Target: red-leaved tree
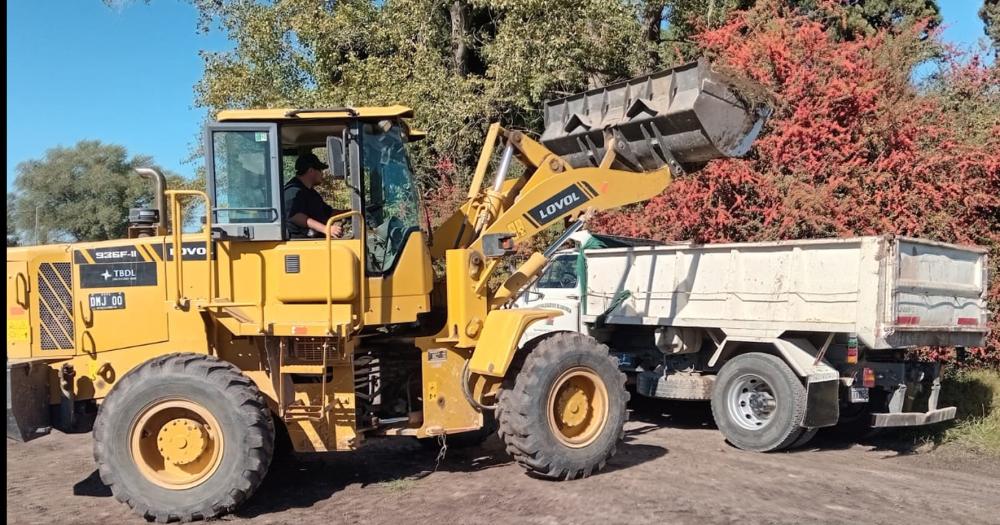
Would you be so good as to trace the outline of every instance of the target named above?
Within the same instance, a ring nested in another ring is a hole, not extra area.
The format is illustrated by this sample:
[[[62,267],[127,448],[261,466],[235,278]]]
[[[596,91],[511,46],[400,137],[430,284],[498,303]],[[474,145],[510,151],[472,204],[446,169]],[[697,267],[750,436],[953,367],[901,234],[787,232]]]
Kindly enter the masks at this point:
[[[751,79],[763,85],[773,99],[774,113],[748,159],[714,161],[700,172],[678,178],[665,193],[644,205],[600,216],[591,224],[595,230],[661,240],[748,241],[883,234],[911,235],[949,242],[986,245],[992,248],[991,310],[1000,311],[1000,114],[1000,85],[997,65],[988,66],[976,58],[943,50],[940,71],[923,87],[914,85],[913,70],[937,41],[920,38],[927,33],[922,25],[887,30],[849,40],[839,39],[835,30],[840,7],[834,2],[820,3],[827,16],[806,15],[779,1],[760,1],[751,10],[735,13],[725,25],[701,32],[696,38],[706,54],[724,71]],[[995,318],[988,348],[974,350],[983,363],[1000,365],[1000,322]]]

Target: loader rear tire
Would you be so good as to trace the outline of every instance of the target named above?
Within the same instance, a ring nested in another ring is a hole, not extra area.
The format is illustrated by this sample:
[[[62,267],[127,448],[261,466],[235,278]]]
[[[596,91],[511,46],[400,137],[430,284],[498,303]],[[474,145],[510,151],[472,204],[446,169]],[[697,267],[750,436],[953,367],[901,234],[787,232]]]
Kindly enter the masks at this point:
[[[254,383],[232,364],[205,354],[178,353],[155,358],[130,371],[116,384],[99,409],[94,431],[94,455],[102,481],[109,486],[115,497],[148,520],[160,522],[187,521],[213,518],[233,511],[259,487],[270,465],[274,449],[275,429],[267,404]]]
[[[626,376],[619,371],[617,361],[610,356],[608,348],[592,338],[576,333],[556,333],[537,343],[527,355],[515,377],[506,380],[499,396],[497,411],[499,434],[513,458],[533,475],[550,479],[571,479],[587,477],[603,468],[607,460],[615,454],[617,444],[623,436],[627,415],[626,406],[629,396],[625,388]]]
[[[711,406],[714,419],[720,431],[730,443],[740,449],[759,452],[769,452],[783,450],[795,444],[806,430],[801,424],[804,418],[807,402],[806,388],[784,361],[775,356],[757,352],[741,354],[728,361],[719,372],[712,394]]]

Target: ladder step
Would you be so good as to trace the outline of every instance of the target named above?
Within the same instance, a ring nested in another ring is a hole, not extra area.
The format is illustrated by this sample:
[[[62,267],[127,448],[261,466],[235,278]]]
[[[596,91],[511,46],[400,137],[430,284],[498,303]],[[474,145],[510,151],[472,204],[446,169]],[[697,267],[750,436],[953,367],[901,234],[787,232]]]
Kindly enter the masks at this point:
[[[321,364],[289,364],[287,363],[280,366],[280,374],[291,374],[314,375],[322,375],[326,373],[325,367]]]
[[[317,421],[322,419],[324,415],[332,406],[308,405],[294,405],[285,408],[283,416],[283,421],[293,421],[304,420]]]

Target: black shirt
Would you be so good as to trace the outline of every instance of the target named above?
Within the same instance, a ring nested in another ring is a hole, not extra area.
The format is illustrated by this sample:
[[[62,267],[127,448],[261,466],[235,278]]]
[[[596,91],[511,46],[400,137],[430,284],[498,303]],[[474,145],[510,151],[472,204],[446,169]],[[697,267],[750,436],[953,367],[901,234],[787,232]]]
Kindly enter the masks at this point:
[[[287,230],[291,238],[301,238],[319,236],[317,232],[307,227],[302,227],[295,224],[290,220],[292,216],[301,213],[310,218],[325,224],[334,213],[333,208],[327,204],[316,190],[305,186],[298,177],[294,177],[284,185],[283,196],[286,218]]]

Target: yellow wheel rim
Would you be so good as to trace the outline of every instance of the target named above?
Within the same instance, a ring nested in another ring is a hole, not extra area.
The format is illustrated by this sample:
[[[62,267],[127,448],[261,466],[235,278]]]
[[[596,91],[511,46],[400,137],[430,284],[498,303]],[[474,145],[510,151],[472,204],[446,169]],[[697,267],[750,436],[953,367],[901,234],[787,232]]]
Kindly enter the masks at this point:
[[[222,455],[224,441],[219,424],[213,415],[201,405],[186,400],[170,399],[155,402],[145,408],[139,415],[130,429],[130,447],[133,460],[141,474],[153,483],[165,488],[177,490],[187,489],[198,485],[208,479],[218,468]]]
[[[608,395],[604,383],[590,368],[576,367],[565,371],[556,381],[548,396],[548,417],[550,426],[557,440],[568,447],[581,448],[590,444],[598,437],[606,424],[608,416]]]

